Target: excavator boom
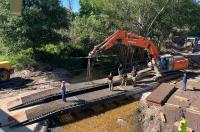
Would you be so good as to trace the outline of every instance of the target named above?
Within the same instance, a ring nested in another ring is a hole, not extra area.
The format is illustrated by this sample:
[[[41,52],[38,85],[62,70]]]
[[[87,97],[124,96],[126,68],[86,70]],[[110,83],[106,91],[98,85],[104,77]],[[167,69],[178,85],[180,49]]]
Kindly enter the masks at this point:
[[[151,56],[151,57],[156,59],[159,55],[160,54],[159,50],[154,42],[151,41],[141,36],[131,33],[130,33],[126,31],[118,31],[116,32],[110,36],[102,43],[94,47],[94,49],[89,53],[89,57],[95,57],[100,53],[110,48],[111,48],[116,45],[121,44],[134,46],[139,47],[146,49]]]

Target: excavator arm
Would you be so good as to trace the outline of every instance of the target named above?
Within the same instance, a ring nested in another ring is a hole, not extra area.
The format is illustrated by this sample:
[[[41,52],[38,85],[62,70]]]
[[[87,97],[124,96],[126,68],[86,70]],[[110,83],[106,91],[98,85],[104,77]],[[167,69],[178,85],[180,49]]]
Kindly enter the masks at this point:
[[[130,33],[126,31],[117,31],[106,39],[105,41],[100,44],[95,46],[91,52],[89,53],[88,57],[90,58],[95,57],[100,53],[101,53],[106,50],[111,48],[116,45],[121,44],[134,46],[143,48],[148,51],[152,58],[156,59],[159,55],[160,54],[158,48],[155,43],[141,36],[135,35],[137,34]]]

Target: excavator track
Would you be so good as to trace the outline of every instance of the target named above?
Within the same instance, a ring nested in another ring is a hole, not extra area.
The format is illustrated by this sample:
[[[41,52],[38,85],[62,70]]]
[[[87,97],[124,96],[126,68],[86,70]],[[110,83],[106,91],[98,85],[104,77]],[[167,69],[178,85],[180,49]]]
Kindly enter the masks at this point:
[[[160,83],[163,82],[168,81],[182,77],[183,73],[182,71],[174,71],[172,72],[164,73],[160,76],[156,77],[155,80]]]
[[[183,74],[183,72],[181,71],[174,71],[162,73],[160,75],[156,75],[156,73],[153,69],[149,68],[146,68],[146,69],[139,71],[137,75],[137,82],[142,82],[140,81],[145,79],[143,78],[149,78],[155,82],[162,83],[160,82],[171,81],[169,80],[180,78]]]

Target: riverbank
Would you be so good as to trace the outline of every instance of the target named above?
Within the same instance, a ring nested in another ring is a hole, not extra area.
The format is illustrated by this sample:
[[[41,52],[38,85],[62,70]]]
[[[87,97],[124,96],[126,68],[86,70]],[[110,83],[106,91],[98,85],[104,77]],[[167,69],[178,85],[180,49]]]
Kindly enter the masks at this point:
[[[151,105],[147,104],[146,100],[147,96],[151,94],[151,92],[146,92],[145,94],[144,92],[138,104],[137,115],[137,119],[140,123],[144,132],[160,132],[160,127],[161,123],[160,118],[159,112],[160,114],[160,107],[158,106]]]

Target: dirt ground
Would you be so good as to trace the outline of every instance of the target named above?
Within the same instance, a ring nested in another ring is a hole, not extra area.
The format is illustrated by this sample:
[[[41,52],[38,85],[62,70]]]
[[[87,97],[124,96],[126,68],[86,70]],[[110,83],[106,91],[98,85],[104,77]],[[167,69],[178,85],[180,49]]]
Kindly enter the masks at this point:
[[[15,115],[19,113],[24,112],[27,108],[18,110],[10,112],[7,109],[7,102],[14,100],[23,96],[25,96],[41,91],[57,87],[60,87],[60,81],[65,80],[65,81],[69,81],[71,76],[66,70],[62,69],[53,69],[49,70],[42,70],[38,71],[34,70],[26,70],[18,71],[16,72],[12,75],[10,80],[6,82],[1,82],[0,85],[0,122],[2,123],[3,127],[0,128],[0,132],[2,131],[17,132],[28,132],[32,131],[43,132],[43,127],[39,124],[41,123],[36,123],[23,127],[21,127],[13,129],[8,127],[10,123],[8,119],[10,115]],[[31,107],[28,108],[29,110]]]
[[[30,92],[33,91],[40,91],[46,89],[54,88],[56,87],[60,87],[60,81],[65,80],[65,81],[69,81],[71,76],[70,73],[63,69],[53,69],[55,70],[47,71],[38,71],[24,70],[16,72],[12,75],[10,80],[6,82],[1,82],[0,85],[0,99],[8,97],[12,97],[28,91]]]
[[[42,132],[43,127],[39,124],[41,123],[36,123],[29,125],[16,128],[13,128],[15,129],[8,127],[13,123],[9,121],[10,116],[12,116],[25,111],[26,109],[30,109],[32,107],[27,108],[19,109],[21,110],[11,111],[13,112],[8,111],[7,106],[7,102],[11,101],[22,96],[26,96],[34,93],[38,91],[25,91],[27,92],[20,93],[17,95],[13,97],[7,97],[3,99],[1,99],[0,104],[0,122],[1,122],[3,127],[0,128],[0,132],[29,132],[33,131]]]

